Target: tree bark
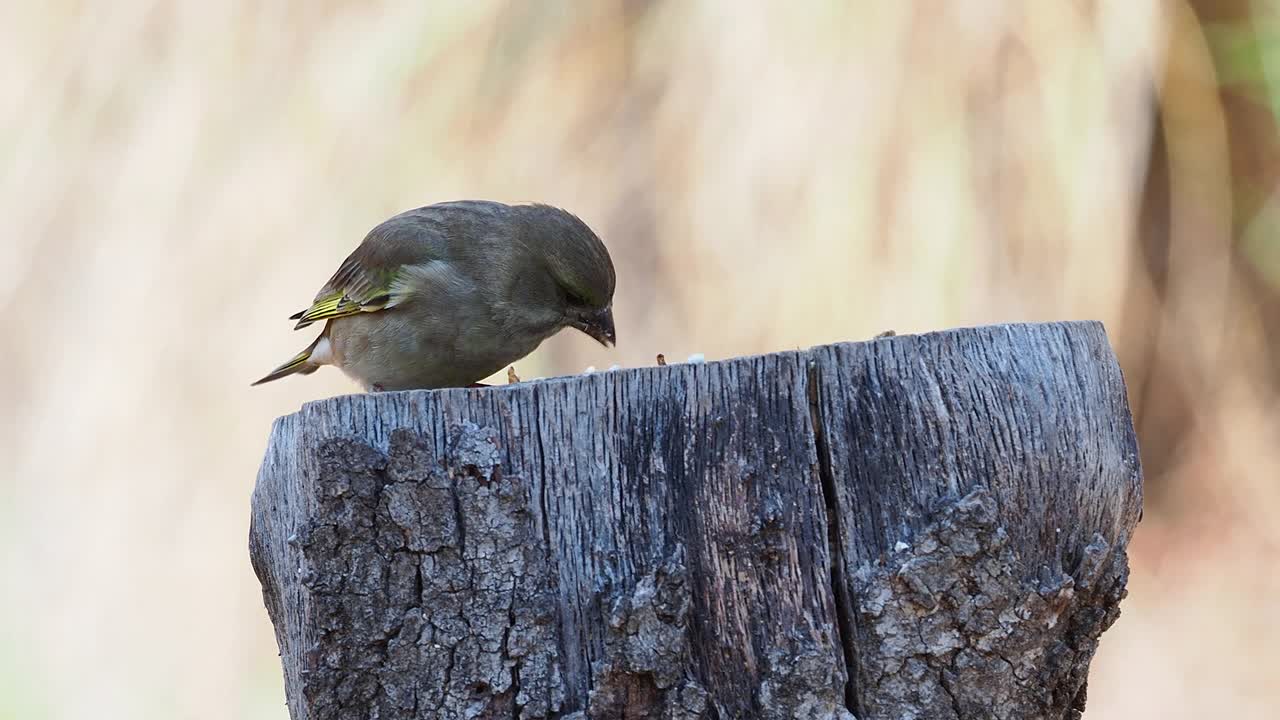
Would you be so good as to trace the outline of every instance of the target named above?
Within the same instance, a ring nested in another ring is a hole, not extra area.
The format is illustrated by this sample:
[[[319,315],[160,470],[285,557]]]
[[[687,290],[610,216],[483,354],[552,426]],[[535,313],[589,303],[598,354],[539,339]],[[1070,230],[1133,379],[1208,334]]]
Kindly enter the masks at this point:
[[[986,327],[881,339],[705,364],[644,368],[493,388],[346,396],[315,402],[276,422],[254,494],[250,550],[280,646],[292,719],[392,718],[1072,718],[1083,710],[1087,670],[1100,635],[1116,618],[1128,573],[1125,549],[1141,512],[1141,472],[1121,373],[1098,322]]]

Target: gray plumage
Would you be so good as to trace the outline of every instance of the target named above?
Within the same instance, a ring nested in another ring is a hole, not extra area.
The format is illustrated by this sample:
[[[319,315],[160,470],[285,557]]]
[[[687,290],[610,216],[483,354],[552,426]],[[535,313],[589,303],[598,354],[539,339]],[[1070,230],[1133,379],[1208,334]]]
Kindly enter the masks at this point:
[[[301,328],[324,319],[326,327],[312,345],[254,385],[296,373],[312,373],[322,364],[334,364],[370,391],[471,385],[532,352],[541,342],[565,327],[576,327],[606,345],[615,341],[611,308],[616,276],[606,247],[586,224],[566,211],[544,205],[510,205],[482,200],[439,203],[401,213],[376,226],[319,292],[312,307],[293,316]]]

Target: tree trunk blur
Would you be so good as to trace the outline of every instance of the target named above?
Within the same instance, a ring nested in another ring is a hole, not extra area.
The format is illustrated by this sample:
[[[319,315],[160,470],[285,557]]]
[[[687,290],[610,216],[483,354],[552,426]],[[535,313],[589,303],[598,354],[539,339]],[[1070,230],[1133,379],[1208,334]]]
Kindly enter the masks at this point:
[[[1267,86],[1263,55],[1266,44],[1276,42],[1267,4],[1240,0],[1191,0],[1171,5],[1164,74],[1154,80],[1152,136],[1138,222],[1135,270],[1125,305],[1125,343],[1118,349],[1130,379],[1135,415],[1154,498],[1158,502],[1193,436],[1215,404],[1209,400],[1223,390],[1220,378],[1240,371],[1265,383],[1253,392],[1265,395],[1275,391],[1280,370],[1280,277],[1263,269],[1275,262],[1274,239],[1280,231],[1280,139],[1273,107],[1280,107],[1280,79]]]

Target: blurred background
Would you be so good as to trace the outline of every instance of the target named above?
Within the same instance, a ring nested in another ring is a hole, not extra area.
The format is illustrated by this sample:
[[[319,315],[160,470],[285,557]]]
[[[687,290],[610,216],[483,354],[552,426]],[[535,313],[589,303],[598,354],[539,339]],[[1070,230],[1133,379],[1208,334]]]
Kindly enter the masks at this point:
[[[1103,319],[1126,372],[1146,469],[1146,514],[1131,548],[1131,592],[1092,669],[1087,718],[1280,718],[1280,342],[1280,9],[1270,0],[1042,0],[752,3],[645,0],[579,2],[55,1],[0,4],[0,702],[0,719],[286,719],[280,664],[246,548],[249,496],[272,420],[308,400],[356,390],[334,369],[249,390],[248,384],[311,340],[288,323],[372,225],[401,210],[457,197],[545,202],[569,207],[600,231],[618,264],[619,349],[606,352],[580,333],[565,333],[516,366],[526,378],[705,353],[709,359],[995,321]]]

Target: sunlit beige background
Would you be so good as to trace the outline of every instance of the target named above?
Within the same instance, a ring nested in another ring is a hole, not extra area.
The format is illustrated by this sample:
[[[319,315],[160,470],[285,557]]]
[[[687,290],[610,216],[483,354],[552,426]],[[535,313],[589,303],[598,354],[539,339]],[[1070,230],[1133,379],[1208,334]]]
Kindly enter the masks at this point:
[[[245,552],[249,495],[272,419],[308,400],[355,389],[334,370],[250,390],[249,382],[310,341],[287,322],[373,224],[402,209],[462,197],[544,201],[573,208],[606,238],[619,269],[617,352],[605,352],[580,335],[559,337],[516,367],[528,377],[705,352],[713,358],[968,324],[1077,318],[1103,319],[1125,366],[1148,469],[1146,517],[1133,544],[1131,593],[1093,668],[1087,718],[1280,718],[1280,341],[1279,183],[1280,19],[1266,2],[1212,0],[865,2],[291,2],[5,2],[0,9],[0,719],[285,719],[276,647]]]

